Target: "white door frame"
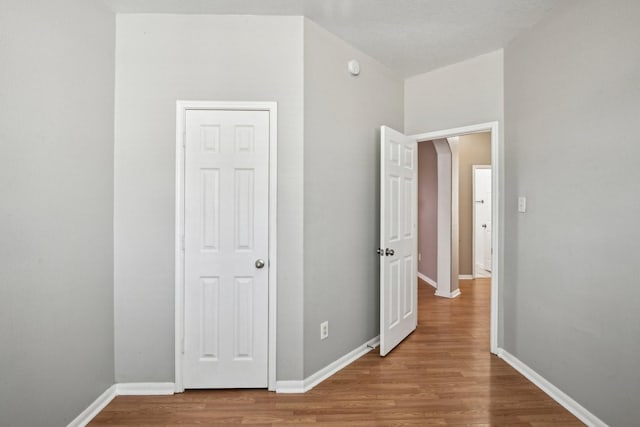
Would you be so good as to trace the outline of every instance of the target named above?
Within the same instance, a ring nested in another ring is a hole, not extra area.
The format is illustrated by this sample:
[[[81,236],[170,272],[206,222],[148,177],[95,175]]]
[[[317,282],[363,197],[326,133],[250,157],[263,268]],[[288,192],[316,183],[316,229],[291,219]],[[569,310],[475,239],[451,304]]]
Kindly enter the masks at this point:
[[[472,165],[472,276],[474,279],[477,277],[476,270],[476,228],[476,206],[477,208],[476,199],[477,199],[475,191],[476,190],[475,183],[476,175],[476,170],[487,169],[492,169],[492,165]],[[493,224],[492,229],[493,231]],[[493,175],[492,178],[493,181]]]
[[[176,106],[176,182],[175,229],[175,392],[184,392],[183,377],[184,317],[184,232],[185,220],[184,216],[185,206],[184,195],[185,170],[186,110],[224,110],[247,111],[269,111],[269,222],[268,263],[269,269],[268,280],[269,284],[268,297],[268,389],[274,392],[276,383],[276,371],[277,279],[277,263],[276,258],[277,238],[277,102],[227,102],[205,101],[177,101]]]
[[[492,245],[495,255],[492,259],[491,300],[490,329],[490,348],[493,355],[498,353],[499,320],[498,299],[501,280],[499,266],[499,244],[501,232],[501,222],[499,209],[500,197],[499,189],[500,177],[499,138],[499,125],[497,121],[489,122],[455,128],[429,132],[410,136],[421,142],[483,132],[491,131],[491,150],[492,176]],[[437,257],[441,256],[440,250]]]

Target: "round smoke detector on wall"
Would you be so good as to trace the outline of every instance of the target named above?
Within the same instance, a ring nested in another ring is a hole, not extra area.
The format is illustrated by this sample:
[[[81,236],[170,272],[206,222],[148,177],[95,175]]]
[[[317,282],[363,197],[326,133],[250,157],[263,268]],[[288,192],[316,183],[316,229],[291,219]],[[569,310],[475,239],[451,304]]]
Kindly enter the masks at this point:
[[[360,73],[360,65],[358,61],[356,60],[352,60],[348,62],[348,69],[350,73],[354,76],[358,76]]]

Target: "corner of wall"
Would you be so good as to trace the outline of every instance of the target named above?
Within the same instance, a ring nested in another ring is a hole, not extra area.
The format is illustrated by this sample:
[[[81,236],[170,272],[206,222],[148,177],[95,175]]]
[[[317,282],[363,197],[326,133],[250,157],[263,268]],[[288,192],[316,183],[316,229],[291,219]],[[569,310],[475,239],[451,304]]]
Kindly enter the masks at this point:
[[[377,134],[379,127],[385,124],[400,130],[403,126],[403,81],[389,69],[310,20],[305,19],[304,120],[304,375],[309,376],[378,334],[378,296],[371,286],[377,282],[377,265],[369,255],[377,244],[377,237],[370,232],[377,227],[377,212],[371,213],[371,207],[377,204],[377,189],[370,184],[379,182],[376,171],[379,160]],[[357,77],[349,74],[346,63],[353,58],[360,62],[363,73]],[[329,321],[330,337],[326,340],[319,340],[319,324],[324,321]]]

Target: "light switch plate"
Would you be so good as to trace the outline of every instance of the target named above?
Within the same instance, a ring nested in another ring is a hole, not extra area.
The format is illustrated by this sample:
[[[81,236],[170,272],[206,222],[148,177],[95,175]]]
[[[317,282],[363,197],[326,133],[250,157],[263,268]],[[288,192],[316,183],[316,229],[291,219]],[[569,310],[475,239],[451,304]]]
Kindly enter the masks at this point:
[[[521,196],[521,197],[518,198],[518,212],[521,213],[525,213],[526,211],[526,197]]]

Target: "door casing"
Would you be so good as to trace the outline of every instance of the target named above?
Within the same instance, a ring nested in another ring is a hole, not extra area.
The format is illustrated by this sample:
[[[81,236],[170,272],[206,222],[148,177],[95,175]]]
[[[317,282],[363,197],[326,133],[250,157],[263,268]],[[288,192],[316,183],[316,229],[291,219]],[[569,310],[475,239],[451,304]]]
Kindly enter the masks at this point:
[[[276,337],[277,315],[277,182],[277,102],[239,102],[231,101],[227,102],[209,101],[177,101],[176,106],[176,185],[175,192],[176,196],[175,215],[175,392],[184,392],[182,360],[184,342],[184,290],[185,284],[184,277],[185,267],[184,263],[185,197],[185,156],[186,110],[193,110],[269,111],[269,214],[268,227],[269,231],[268,256],[269,271],[268,276],[269,287],[268,294],[268,389],[274,392],[276,384]]]
[[[492,261],[491,300],[490,329],[490,351],[494,354],[498,353],[499,321],[499,292],[502,278],[499,267],[500,257],[500,238],[502,234],[502,225],[500,211],[500,202],[501,198],[500,189],[501,170],[500,163],[499,125],[497,121],[484,123],[418,134],[409,136],[421,142],[483,132],[491,132],[491,153],[492,175],[492,246],[494,253]],[[445,256],[451,256],[451,254],[443,253],[438,248],[438,257]]]

